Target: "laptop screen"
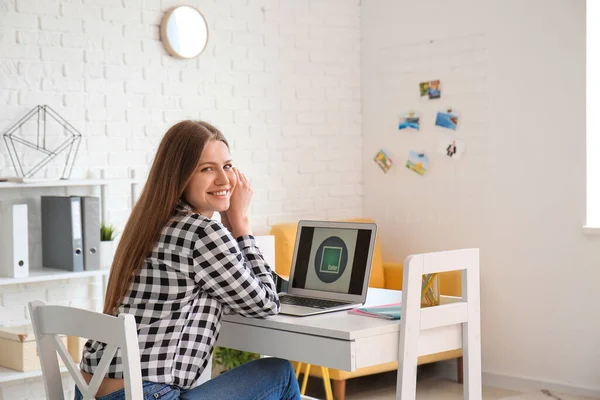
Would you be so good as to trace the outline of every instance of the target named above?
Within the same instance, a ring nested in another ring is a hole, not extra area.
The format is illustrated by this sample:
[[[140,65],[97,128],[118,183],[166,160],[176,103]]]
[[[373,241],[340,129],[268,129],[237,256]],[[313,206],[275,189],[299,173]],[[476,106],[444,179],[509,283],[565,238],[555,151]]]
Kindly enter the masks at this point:
[[[292,288],[322,291],[355,295],[361,295],[363,291],[363,285],[368,268],[371,237],[375,232],[368,229],[357,229],[303,226],[300,231],[294,274],[292,282]]]

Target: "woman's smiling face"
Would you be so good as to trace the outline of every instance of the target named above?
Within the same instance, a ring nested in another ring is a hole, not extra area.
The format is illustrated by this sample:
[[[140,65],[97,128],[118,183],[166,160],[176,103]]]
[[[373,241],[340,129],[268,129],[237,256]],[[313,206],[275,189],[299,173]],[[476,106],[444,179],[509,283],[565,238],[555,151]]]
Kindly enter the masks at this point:
[[[225,211],[229,208],[231,194],[234,189],[237,182],[229,150],[226,144],[218,140],[209,140],[205,145],[200,158],[199,164],[190,181],[184,191],[184,199],[199,213],[209,218],[213,216],[214,212]]]

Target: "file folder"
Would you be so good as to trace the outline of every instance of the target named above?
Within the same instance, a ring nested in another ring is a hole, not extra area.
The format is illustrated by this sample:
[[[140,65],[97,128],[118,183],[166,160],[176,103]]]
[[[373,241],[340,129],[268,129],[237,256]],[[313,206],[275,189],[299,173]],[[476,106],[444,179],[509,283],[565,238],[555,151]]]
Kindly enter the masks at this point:
[[[100,270],[100,256],[99,252],[100,242],[100,202],[98,197],[81,197],[81,210],[83,237],[84,265],[84,270]]]
[[[28,208],[27,204],[3,204],[0,201],[0,276],[15,278],[27,277],[29,274],[29,256],[28,233]]]
[[[79,272],[84,270],[83,249],[83,238],[81,212],[81,198],[76,196],[67,197],[55,196],[41,196],[42,232],[42,263],[43,267]]]

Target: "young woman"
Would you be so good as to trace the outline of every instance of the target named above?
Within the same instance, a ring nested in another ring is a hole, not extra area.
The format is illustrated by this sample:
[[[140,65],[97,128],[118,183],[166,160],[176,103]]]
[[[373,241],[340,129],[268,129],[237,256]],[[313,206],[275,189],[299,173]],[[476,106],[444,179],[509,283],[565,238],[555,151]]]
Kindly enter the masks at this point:
[[[289,361],[273,358],[264,358],[243,365],[200,385],[198,379],[208,364],[220,327],[220,321],[225,307],[248,317],[264,317],[279,313],[279,301],[270,268],[265,262],[253,238],[247,213],[253,191],[246,177],[233,166],[227,141],[219,130],[207,123],[199,121],[183,121],[170,128],[161,141],[147,181],[126,225],[113,262],[107,289],[104,312],[111,315],[128,312],[136,318],[145,399],[266,399],[300,399],[298,384]],[[98,400],[124,399],[123,367],[119,351],[114,357],[97,395]],[[85,345],[80,366],[85,379],[89,382],[104,353],[104,343],[90,340]],[[221,222],[211,219],[216,212],[220,212]],[[76,387],[76,400],[82,399]]]

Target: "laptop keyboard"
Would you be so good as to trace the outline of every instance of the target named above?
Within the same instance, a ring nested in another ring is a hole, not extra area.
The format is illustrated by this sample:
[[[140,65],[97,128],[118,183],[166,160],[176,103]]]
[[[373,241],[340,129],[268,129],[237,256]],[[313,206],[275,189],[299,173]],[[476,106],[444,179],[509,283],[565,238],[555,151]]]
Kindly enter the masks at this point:
[[[331,300],[317,299],[313,298],[299,297],[290,295],[280,296],[280,303],[285,304],[320,309],[325,309],[345,305],[349,304],[347,302],[343,302]]]

